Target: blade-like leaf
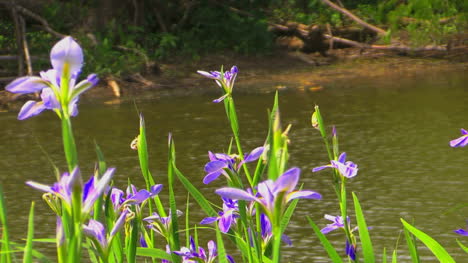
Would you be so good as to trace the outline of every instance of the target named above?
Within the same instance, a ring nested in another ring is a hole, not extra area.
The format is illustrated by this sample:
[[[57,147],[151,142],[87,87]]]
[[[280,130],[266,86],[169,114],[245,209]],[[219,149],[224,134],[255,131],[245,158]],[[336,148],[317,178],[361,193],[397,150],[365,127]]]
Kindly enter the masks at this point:
[[[174,171],[178,178],[187,190],[197,202],[207,215],[211,217],[217,216],[217,214],[213,207],[212,207],[210,203],[196,187],[180,172],[176,166],[174,166]]]
[[[170,243],[171,250],[175,251],[179,251],[180,249],[179,227],[178,223],[176,203],[175,195],[174,190],[174,177],[175,155],[175,146],[171,134],[169,134],[168,149],[169,147],[168,154],[168,179],[169,199],[171,219],[171,232],[170,237],[171,245]]]
[[[33,243],[34,231],[34,207],[35,203],[33,202],[32,201],[31,205],[28,222],[28,230],[25,249],[24,247],[23,263],[28,263],[32,262]]]
[[[218,258],[218,262],[221,263],[228,263],[227,256],[221,232],[219,229],[218,224],[216,224],[216,236],[217,244]]]
[[[305,217],[308,219],[309,223],[325,249],[328,254],[329,258],[335,263],[339,263],[343,262],[341,258],[335,249],[327,238],[320,230],[316,224],[312,221],[310,217]]]
[[[372,244],[365,219],[358,199],[354,192],[352,194],[355,208],[356,218],[358,226],[359,234],[364,258],[364,262],[375,262],[375,259]]]
[[[166,251],[160,249],[154,248],[148,248],[138,247],[136,251],[136,253],[138,256],[142,256],[155,258],[160,259],[164,259],[169,261],[173,259],[172,258]]]
[[[467,253],[468,253],[468,247],[467,247],[463,244],[457,239],[456,240],[457,242],[460,247]]]
[[[11,253],[8,252],[11,250],[10,243],[8,232],[8,228],[6,212],[6,205],[4,199],[2,186],[0,184],[0,220],[2,231],[2,243],[0,251],[3,251],[7,253],[1,253],[0,256],[0,263],[10,263],[12,262]]]
[[[439,260],[440,262],[449,263],[455,262],[455,261],[448,253],[438,242],[428,235],[408,223],[403,219],[400,219],[406,229],[410,232],[417,238],[426,245]]]
[[[414,263],[420,262],[416,244],[415,243],[414,236],[405,228],[404,227],[404,232],[411,258]]]

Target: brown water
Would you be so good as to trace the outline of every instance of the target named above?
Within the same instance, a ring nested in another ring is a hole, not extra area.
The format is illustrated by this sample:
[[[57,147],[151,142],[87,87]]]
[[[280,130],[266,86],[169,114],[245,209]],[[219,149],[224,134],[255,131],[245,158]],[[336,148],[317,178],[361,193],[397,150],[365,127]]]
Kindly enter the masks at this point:
[[[460,262],[463,258],[463,253],[456,244],[453,230],[465,226],[468,208],[452,209],[458,205],[466,202],[468,148],[453,149],[448,146],[449,141],[459,136],[459,128],[468,128],[468,75],[461,71],[429,74],[397,75],[386,78],[354,79],[332,83],[317,91],[299,88],[301,81],[293,79],[285,83],[262,81],[258,84],[242,86],[242,78],[237,84],[235,95],[241,129],[241,139],[246,151],[262,144],[266,135],[267,109],[272,106],[274,86],[288,86],[279,93],[283,125],[291,123],[290,165],[302,168],[301,181],[306,189],[316,190],[324,196],[322,201],[300,202],[287,232],[294,245],[285,249],[285,262],[328,262],[326,255],[304,218],[309,215],[320,226],[327,224],[323,214],[337,214],[339,210],[331,184],[330,172],[311,173],[312,168],[326,163],[327,159],[319,134],[310,127],[310,118],[314,105],[318,104],[327,124],[336,125],[340,141],[340,149],[348,153],[348,158],[359,165],[359,175],[349,181],[348,189],[357,193],[365,212],[377,255],[381,255],[384,247],[389,251],[398,248],[400,262],[410,261],[404,238],[400,236],[401,228],[400,218],[404,218],[435,238]],[[207,186],[201,182],[208,151],[221,152],[227,149],[230,139],[230,132],[222,106],[210,102],[221,93],[208,81],[207,88],[180,92],[167,96],[155,91],[138,98],[124,98],[120,104],[108,105],[88,100],[80,104],[80,114],[73,121],[82,171],[86,176],[91,174],[95,159],[93,140],[97,141],[104,152],[108,165],[117,167],[116,184],[122,188],[129,178],[140,187],[144,185],[140,174],[136,152],[128,146],[138,132],[138,117],[135,106],[144,114],[146,120],[150,155],[150,166],[157,182],[165,183],[167,134],[171,131],[176,142],[178,166],[191,181],[214,202],[218,202],[213,190],[223,185],[223,180],[218,180]],[[60,124],[56,116],[49,112],[25,121],[16,121],[16,113],[0,113],[0,180],[5,191],[11,234],[16,241],[26,236],[27,214],[32,200],[36,201],[36,238],[53,237],[55,229],[55,218],[41,198],[41,193],[25,186],[25,180],[34,180],[44,183],[53,183],[54,177],[46,153],[60,168],[65,169],[61,145]],[[344,235],[337,231],[328,235],[341,253],[344,248]],[[196,203],[191,203],[192,225],[204,218]],[[186,191],[180,185],[177,202],[182,206],[186,198]],[[436,261],[425,248],[421,248],[423,261]],[[46,253],[54,257],[54,249],[37,245]],[[163,200],[167,199],[167,188],[160,194]]]

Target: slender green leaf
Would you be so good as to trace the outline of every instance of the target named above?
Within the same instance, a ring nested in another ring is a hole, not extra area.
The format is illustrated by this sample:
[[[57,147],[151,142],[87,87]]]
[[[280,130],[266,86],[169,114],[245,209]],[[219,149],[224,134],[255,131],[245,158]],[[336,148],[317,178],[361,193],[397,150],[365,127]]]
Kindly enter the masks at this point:
[[[126,243],[127,244],[126,249],[127,263],[132,263],[136,262],[136,251],[138,239],[139,227],[140,221],[141,219],[137,217],[133,218],[131,224],[130,234],[127,238]],[[134,208],[135,210],[134,205],[132,211]]]
[[[289,203],[291,204],[289,205],[281,218],[280,224],[281,230],[281,231],[283,234],[285,230],[288,225],[291,218],[297,206],[299,199],[295,199]]]
[[[136,251],[136,254],[139,256],[143,256],[155,258],[159,259],[163,259],[171,261],[172,259],[171,255],[170,255],[165,251],[160,249],[154,248],[148,248],[138,247]]]
[[[10,249],[10,243],[8,231],[7,217],[6,206],[3,193],[2,185],[0,185],[0,220],[2,231],[2,243],[0,251],[3,251],[7,253],[1,253],[0,256],[0,263],[11,263],[12,261],[11,253],[9,253]]]
[[[140,132],[137,138],[137,148],[141,171],[146,183],[147,189],[149,191],[151,186],[155,185],[154,179],[150,172],[148,162],[149,162],[149,158],[147,146],[146,129],[144,118],[142,114],[140,114]],[[160,200],[159,196],[155,196],[153,199],[156,205],[158,212],[161,216],[166,217],[167,215],[163,206]],[[152,213],[151,206],[150,204],[150,213]]]
[[[468,247],[463,244],[457,239],[456,240],[456,241],[461,248],[467,253],[468,253]]]
[[[448,254],[448,253],[438,242],[422,231],[416,228],[408,223],[403,219],[400,219],[406,229],[410,232],[428,247],[437,258],[440,261],[446,263],[451,263],[456,261]]]
[[[420,262],[419,255],[417,249],[416,242],[415,244],[414,236],[405,228],[404,227],[404,232],[411,258],[413,263],[415,263]]]
[[[364,262],[375,262],[375,259],[372,244],[368,230],[368,228],[365,220],[364,215],[362,210],[358,199],[354,192],[352,194],[355,208],[356,218],[358,226],[359,234],[361,242],[364,259]]]
[[[338,253],[327,238],[320,230],[317,225],[313,222],[311,218],[307,216],[308,217],[306,217],[313,230],[319,239],[333,263],[339,263],[343,262],[341,258]]]
[[[218,258],[218,262],[221,263],[228,263],[227,256],[221,232],[217,223],[216,224],[216,236],[217,244]]]
[[[386,249],[384,246],[382,257],[382,263],[387,263],[387,256]]]
[[[171,219],[171,230],[170,238],[171,242],[170,246],[172,251],[179,251],[180,249],[179,227],[178,223],[176,202],[174,190],[174,177],[175,153],[175,146],[171,134],[169,134],[168,147],[168,179],[169,199]],[[176,257],[176,262],[180,262],[179,257]]]
[[[392,263],[397,263],[397,252],[398,251],[394,250],[392,256]]]
[[[207,215],[212,217],[217,216],[217,214],[215,210],[211,205],[210,203],[196,187],[180,172],[176,166],[174,166],[174,171],[178,178],[187,190],[197,202]]]
[[[34,227],[34,209],[35,203],[33,202],[32,201],[31,205],[28,222],[28,230],[25,249],[24,247],[23,263],[28,263],[32,262],[33,257],[32,256],[33,247]]]

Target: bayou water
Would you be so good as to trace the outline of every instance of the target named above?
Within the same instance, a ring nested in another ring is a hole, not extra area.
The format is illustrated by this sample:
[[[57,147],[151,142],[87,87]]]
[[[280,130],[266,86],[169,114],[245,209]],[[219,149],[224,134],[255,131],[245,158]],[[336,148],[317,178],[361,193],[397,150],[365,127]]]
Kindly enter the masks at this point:
[[[400,219],[404,219],[430,235],[446,247],[450,254],[459,262],[465,257],[456,243],[456,237],[468,245],[468,239],[454,234],[453,230],[464,227],[468,214],[466,203],[468,183],[468,148],[449,148],[449,141],[460,136],[459,128],[468,128],[468,75],[463,71],[440,72],[432,71],[430,73],[396,74],[383,78],[353,78],[334,82],[318,87],[303,87],[299,79],[288,79],[287,73],[281,82],[264,78],[260,83],[238,81],[234,95],[240,121],[242,143],[246,152],[263,144],[267,130],[267,109],[272,106],[275,89],[279,87],[279,96],[282,125],[292,124],[290,135],[290,166],[300,167],[303,189],[312,189],[324,195],[321,201],[300,201],[286,233],[293,242],[293,246],[284,248],[284,262],[328,262],[326,255],[305,218],[309,215],[321,228],[329,222],[323,218],[324,214],[338,215],[339,209],[332,187],[330,171],[311,172],[312,168],[327,163],[327,156],[319,133],[310,126],[310,117],[315,104],[319,105],[327,126],[336,125],[340,143],[340,150],[348,153],[348,159],[359,165],[358,176],[348,181],[348,191],[357,193],[366,217],[377,258],[381,258],[383,248],[390,254],[396,247],[400,261],[410,261]],[[224,185],[224,180],[219,179],[206,186],[202,182],[204,165],[208,160],[207,151],[222,152],[227,150],[231,134],[222,105],[210,102],[221,95],[214,85],[208,80],[202,88],[173,93],[153,91],[138,97],[123,97],[120,102],[110,104],[88,99],[81,102],[79,115],[73,121],[82,173],[86,179],[91,175],[95,162],[94,141],[98,143],[104,153],[108,166],[117,167],[114,185],[124,188],[129,178],[137,187],[144,187],[136,152],[130,148],[130,143],[138,133],[138,111],[142,112],[146,120],[150,157],[150,168],[158,183],[166,184],[167,134],[172,133],[176,146],[178,167],[211,201],[221,204],[213,190]],[[25,181],[30,180],[51,184],[55,181],[51,162],[65,170],[60,133],[60,123],[51,111],[25,121],[17,121],[15,112],[0,113],[0,176],[7,204],[10,234],[15,241],[26,237],[28,211],[32,200],[36,202],[35,238],[49,238],[55,235],[55,216],[41,199],[41,193],[26,186]],[[328,235],[339,252],[344,254],[344,234],[338,230]],[[192,201],[190,205],[191,225],[197,224],[204,216],[196,203]],[[187,194],[182,185],[176,185],[179,209],[184,210]],[[35,244],[42,252],[54,258],[54,249],[45,244]],[[420,243],[422,261],[437,261]],[[207,229],[202,239],[214,238],[214,232]],[[164,203],[167,199],[167,189],[163,189],[161,196]]]

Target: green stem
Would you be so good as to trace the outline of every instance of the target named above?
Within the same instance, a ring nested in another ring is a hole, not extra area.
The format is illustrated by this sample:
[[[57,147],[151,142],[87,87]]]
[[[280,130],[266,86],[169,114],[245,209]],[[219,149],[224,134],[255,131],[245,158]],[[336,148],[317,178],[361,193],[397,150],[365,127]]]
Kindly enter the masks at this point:
[[[64,148],[64,151],[70,174],[77,165],[78,165],[77,153],[76,146],[73,134],[71,122],[69,116],[63,112],[62,113],[62,136]]]
[[[225,106],[226,114],[231,125],[231,128],[233,133],[237,148],[240,160],[242,161],[244,160],[244,156],[241,145],[239,133],[239,128],[237,115],[233,98],[230,96],[225,99]],[[243,168],[250,186],[253,187],[253,182],[249,171],[247,167],[244,162]]]

